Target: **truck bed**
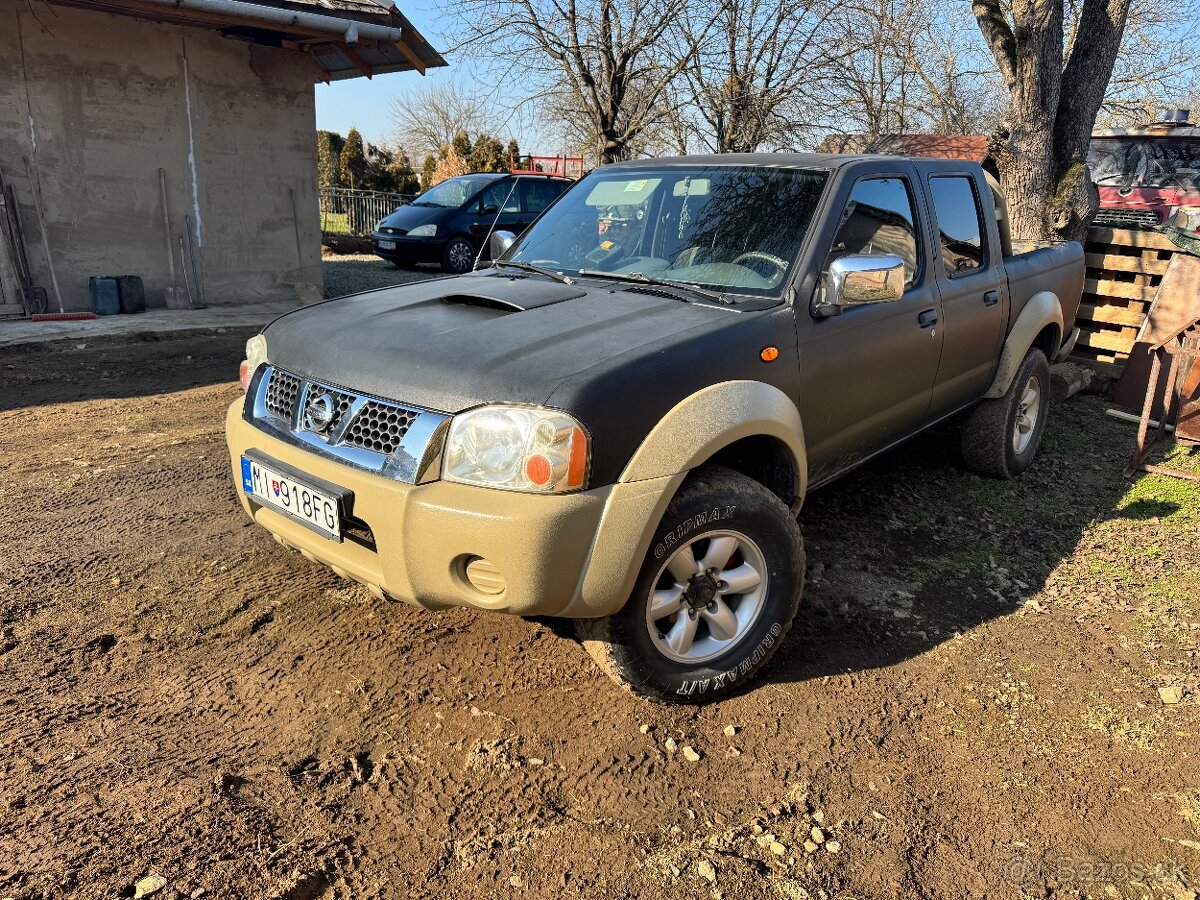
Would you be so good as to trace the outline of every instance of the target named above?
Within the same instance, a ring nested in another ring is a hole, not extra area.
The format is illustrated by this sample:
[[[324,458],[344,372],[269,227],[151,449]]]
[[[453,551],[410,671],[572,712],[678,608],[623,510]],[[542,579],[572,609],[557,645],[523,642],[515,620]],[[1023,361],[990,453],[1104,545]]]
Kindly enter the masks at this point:
[[[1058,298],[1063,309],[1064,325],[1063,341],[1069,335],[1078,311],[1085,276],[1084,251],[1079,242],[1054,242],[1035,247],[1004,258],[1004,264],[1009,288],[1010,306],[1010,328],[1033,295],[1043,291],[1052,291]]]

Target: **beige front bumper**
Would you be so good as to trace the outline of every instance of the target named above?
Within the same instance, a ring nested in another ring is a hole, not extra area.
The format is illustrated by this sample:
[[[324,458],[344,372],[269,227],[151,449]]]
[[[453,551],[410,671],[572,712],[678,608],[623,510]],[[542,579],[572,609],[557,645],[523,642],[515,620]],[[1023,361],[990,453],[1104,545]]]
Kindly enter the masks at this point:
[[[378,596],[386,595],[430,609],[465,605],[523,615],[599,616],[617,611],[628,597],[653,532],[683,475],[602,487],[575,494],[545,496],[501,491],[439,481],[414,486],[365,472],[306,452],[264,433],[243,420],[241,399],[228,409],[226,427],[234,484],[241,486],[241,454],[255,449],[283,464],[353,492],[351,516],[368,524],[374,537],[374,549],[349,540],[339,543],[325,538],[281,514],[250,501],[239,486],[238,495],[247,513],[281,542],[342,575],[365,584]],[[472,585],[465,575],[466,562],[476,557],[489,561],[502,575],[505,587],[498,593],[486,593]]]

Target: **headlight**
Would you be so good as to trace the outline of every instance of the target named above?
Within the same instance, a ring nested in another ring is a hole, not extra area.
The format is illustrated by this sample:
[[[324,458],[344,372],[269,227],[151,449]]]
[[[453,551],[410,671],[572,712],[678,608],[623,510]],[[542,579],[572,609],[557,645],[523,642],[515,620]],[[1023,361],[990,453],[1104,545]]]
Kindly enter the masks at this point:
[[[408,236],[413,237],[420,237],[435,236],[437,231],[437,224],[427,224],[416,227],[408,232]]]
[[[243,391],[247,391],[251,379],[259,367],[267,361],[267,343],[264,335],[259,334],[252,337],[247,341],[245,349],[246,358],[242,361],[240,371],[240,378]]]
[[[489,405],[456,416],[452,419],[443,456],[443,478],[448,481],[513,490],[547,493],[559,493],[583,488],[586,483],[589,454],[589,439],[581,424],[571,416],[559,411],[528,407]]]

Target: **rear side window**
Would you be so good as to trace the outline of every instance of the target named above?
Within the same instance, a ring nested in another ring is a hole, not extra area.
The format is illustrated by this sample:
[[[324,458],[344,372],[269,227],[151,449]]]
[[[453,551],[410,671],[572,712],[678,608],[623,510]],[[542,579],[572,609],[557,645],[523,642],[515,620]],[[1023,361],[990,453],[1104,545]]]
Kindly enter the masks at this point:
[[[846,206],[825,269],[838,257],[854,254],[893,254],[905,260],[906,287],[912,285],[918,280],[920,267],[919,243],[911,194],[906,181],[900,177],[863,179],[855,185]]]
[[[521,179],[521,189],[524,195],[526,213],[538,214],[548,207],[562,192],[565,186],[561,182],[538,179]]]
[[[508,213],[519,213],[521,209],[519,192],[515,187],[513,181],[505,179],[492,185],[483,193],[481,201],[481,208],[495,207],[499,208],[503,205],[501,212]]]
[[[951,277],[976,271],[984,267],[986,260],[986,249],[982,235],[982,216],[976,192],[970,178],[963,176],[938,176],[930,179],[930,191],[940,235],[941,255],[946,274]]]

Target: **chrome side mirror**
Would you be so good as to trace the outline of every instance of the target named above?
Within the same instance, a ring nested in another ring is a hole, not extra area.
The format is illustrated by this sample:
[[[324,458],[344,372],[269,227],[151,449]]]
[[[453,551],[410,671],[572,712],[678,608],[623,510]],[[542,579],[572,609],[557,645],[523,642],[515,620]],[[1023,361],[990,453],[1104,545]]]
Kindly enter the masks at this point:
[[[489,240],[489,250],[491,259],[496,259],[505,253],[512,245],[516,239],[516,235],[511,232],[501,230],[492,233]]]
[[[901,257],[890,254],[854,254],[841,257],[832,262],[824,277],[824,302],[814,305],[814,313],[822,317],[838,315],[848,306],[859,304],[897,301],[902,297],[905,289],[905,263]]]

